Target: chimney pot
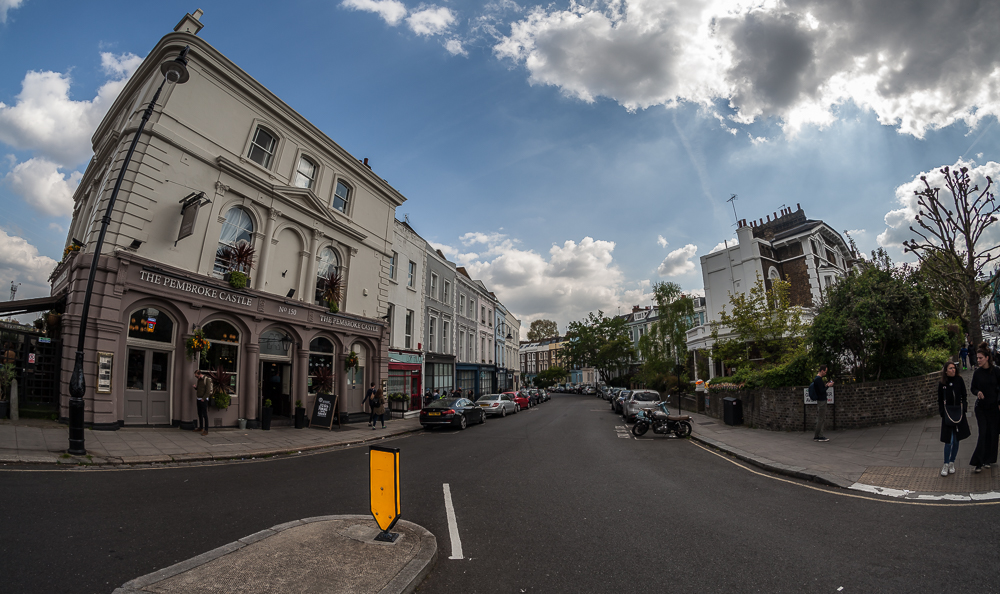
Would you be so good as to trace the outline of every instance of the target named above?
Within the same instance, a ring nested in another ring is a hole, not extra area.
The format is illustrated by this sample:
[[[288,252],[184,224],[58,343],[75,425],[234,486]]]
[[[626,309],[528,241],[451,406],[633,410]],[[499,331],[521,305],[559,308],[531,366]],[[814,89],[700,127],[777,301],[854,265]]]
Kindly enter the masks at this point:
[[[801,207],[799,203],[797,203],[797,210],[801,210]]]
[[[767,221],[770,222],[771,220],[771,219],[770,215],[767,215]]]

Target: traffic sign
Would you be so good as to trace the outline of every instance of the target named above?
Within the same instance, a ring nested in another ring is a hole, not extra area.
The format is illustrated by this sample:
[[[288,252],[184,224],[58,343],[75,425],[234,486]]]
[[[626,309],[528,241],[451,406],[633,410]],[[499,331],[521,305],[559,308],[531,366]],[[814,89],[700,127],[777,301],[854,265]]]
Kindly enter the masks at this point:
[[[400,516],[399,469],[399,449],[374,446],[370,446],[369,450],[370,464],[370,509],[374,519],[382,531],[375,539],[381,541],[394,542],[399,535],[388,532],[394,527]]]

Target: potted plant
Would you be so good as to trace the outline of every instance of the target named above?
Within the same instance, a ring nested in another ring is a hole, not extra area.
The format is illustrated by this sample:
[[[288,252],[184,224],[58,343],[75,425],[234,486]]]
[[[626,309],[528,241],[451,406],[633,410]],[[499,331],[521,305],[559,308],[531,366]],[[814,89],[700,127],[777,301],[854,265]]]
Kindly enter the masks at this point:
[[[335,268],[331,268],[326,277],[322,279],[323,285],[323,298],[327,303],[331,313],[338,313],[343,283],[342,278]]]
[[[264,399],[263,406],[261,412],[261,430],[269,430],[270,428],[272,412],[272,403],[270,399]]]
[[[359,359],[358,355],[355,351],[351,351],[345,360],[345,371],[350,371],[350,370],[359,366]]]
[[[12,363],[7,363],[0,366],[0,419],[8,418],[10,405],[9,394],[9,389],[12,382],[16,376],[16,366]]]
[[[294,426],[297,430],[305,427],[305,417],[306,409],[302,406],[303,402],[299,399],[300,400],[296,400],[295,415],[295,419]]]
[[[388,397],[390,404],[390,408],[397,411],[406,412],[409,408],[410,397],[408,395],[401,393],[390,393]]]
[[[245,289],[249,284],[250,280],[249,273],[255,264],[255,249],[249,242],[241,241],[233,246],[225,246],[218,249],[217,255],[226,270],[223,277],[233,289]]]
[[[202,357],[206,356],[209,350],[211,345],[205,337],[202,329],[198,328],[194,332],[192,336],[187,339],[185,344],[187,355],[189,359],[195,359],[199,355]]]
[[[233,374],[227,371],[220,365],[214,370],[207,373],[213,382],[214,390],[211,400],[211,404],[217,409],[222,410],[226,410],[231,402],[230,389],[231,391],[231,379]]]

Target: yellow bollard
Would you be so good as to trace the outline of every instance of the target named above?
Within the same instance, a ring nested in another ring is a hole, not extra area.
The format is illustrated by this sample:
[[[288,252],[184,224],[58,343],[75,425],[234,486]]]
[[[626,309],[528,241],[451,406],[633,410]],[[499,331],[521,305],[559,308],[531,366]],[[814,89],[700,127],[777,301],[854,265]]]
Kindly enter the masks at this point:
[[[370,466],[370,509],[374,519],[382,531],[376,536],[374,540],[385,542],[393,542],[399,537],[398,533],[390,533],[400,516],[399,469],[399,449],[374,446],[370,446],[369,450]]]

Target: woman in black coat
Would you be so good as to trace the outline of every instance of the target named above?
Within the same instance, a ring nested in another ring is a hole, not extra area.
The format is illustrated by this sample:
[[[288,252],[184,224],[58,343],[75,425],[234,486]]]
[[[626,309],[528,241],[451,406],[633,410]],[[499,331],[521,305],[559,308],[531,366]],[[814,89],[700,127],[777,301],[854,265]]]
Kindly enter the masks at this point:
[[[974,472],[979,473],[983,467],[988,468],[997,462],[998,448],[998,439],[1000,439],[1000,404],[997,399],[1000,394],[1000,371],[990,363],[989,346],[984,342],[977,350],[977,367],[973,374],[970,390],[977,398],[974,410],[979,432],[977,445],[969,464],[975,467]]]
[[[948,361],[944,366],[939,384],[938,397],[939,414],[942,418],[941,440],[944,444],[944,464],[941,470],[941,477],[956,473],[954,462],[959,448],[959,441],[969,437],[971,433],[967,418],[967,395],[964,381],[957,371],[957,364]],[[956,406],[960,411],[956,415]]]

